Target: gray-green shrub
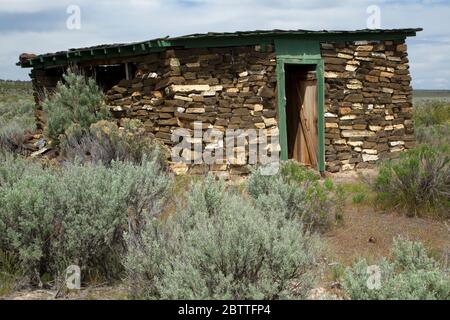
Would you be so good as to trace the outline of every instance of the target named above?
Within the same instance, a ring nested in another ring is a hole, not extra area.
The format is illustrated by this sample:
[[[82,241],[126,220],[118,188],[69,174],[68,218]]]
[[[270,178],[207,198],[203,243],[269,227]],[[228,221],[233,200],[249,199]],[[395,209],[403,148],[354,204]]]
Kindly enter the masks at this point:
[[[164,220],[154,216],[146,216],[145,226],[137,232],[128,233],[128,251],[124,264],[127,271],[127,279],[134,297],[148,299],[259,299],[304,298],[315,282],[319,267],[316,260],[319,250],[317,239],[305,231],[299,219],[288,219],[283,212],[266,212],[256,207],[240,194],[226,191],[222,182],[216,182],[209,176],[204,183],[194,183],[189,191],[185,206],[179,205],[177,212]]]
[[[430,258],[426,250],[421,243],[399,239],[395,239],[392,252],[393,256],[392,261],[385,259],[381,260],[377,265],[380,271],[380,287],[369,289],[367,283],[369,275],[367,269],[369,265],[365,259],[357,261],[351,268],[346,269],[343,284],[343,288],[345,292],[351,299],[358,300],[378,300],[395,299],[422,300],[427,299],[434,300],[439,299],[446,300],[450,299],[450,279],[449,270],[443,269],[434,259]]]
[[[123,127],[119,128],[117,124],[112,121],[102,120],[91,125],[88,130],[82,130],[81,126],[77,124],[73,125],[65,131],[65,134],[61,136],[60,148],[63,156],[69,161],[74,162],[86,163],[88,162],[108,165],[114,160],[124,161],[139,164],[145,156],[153,155],[159,148],[160,161],[162,165],[168,155],[164,154],[165,146],[158,142],[153,135],[146,132],[143,123],[139,120],[134,119],[123,121]]]
[[[59,143],[60,135],[64,134],[66,130],[74,124],[78,124],[82,130],[88,130],[91,124],[110,117],[110,113],[104,102],[103,93],[96,83],[94,79],[86,77],[69,70],[63,75],[64,81],[58,83],[56,91],[45,100],[43,104],[43,109],[46,115],[48,128],[47,129],[48,136],[57,144]]]
[[[414,122],[417,127],[426,127],[430,126],[439,125],[449,124],[450,120],[450,102],[445,100],[438,100],[429,99],[415,103],[414,108]]]
[[[282,164],[281,173],[274,175],[264,175],[260,168],[255,169],[250,176],[247,183],[247,190],[254,200],[257,207],[265,211],[276,212],[281,212],[289,219],[295,217],[299,219],[310,228],[325,228],[329,225],[332,208],[331,193],[326,187],[321,185],[318,178],[313,171],[300,166],[291,161]]]
[[[129,163],[113,162],[109,168],[99,165],[70,165],[58,169],[46,168],[35,165],[28,169],[21,165],[7,160],[1,163],[0,178],[0,248],[18,255],[27,275],[37,281],[36,276],[46,274],[56,277],[70,264],[77,264],[82,268],[82,272],[96,271],[109,278],[117,277],[121,271],[121,256],[124,250],[123,232],[127,229],[127,215],[139,216],[144,214],[153,214],[157,211],[167,192],[170,183],[169,179],[161,170],[158,162],[153,160],[144,160],[140,167]]]
[[[446,217],[449,217],[450,201],[450,152],[447,146],[439,147],[435,147],[428,145],[421,145],[416,148],[409,150],[401,155],[397,162],[387,162],[382,165],[374,184],[374,188],[377,193],[377,199],[380,204],[391,206],[395,206],[406,211],[407,214],[412,216],[433,211]]]
[[[25,153],[26,151],[24,147],[25,139],[25,134],[35,131],[35,121],[33,112],[34,108],[32,102],[17,101],[8,105],[4,105],[0,102],[0,150],[17,153]]]

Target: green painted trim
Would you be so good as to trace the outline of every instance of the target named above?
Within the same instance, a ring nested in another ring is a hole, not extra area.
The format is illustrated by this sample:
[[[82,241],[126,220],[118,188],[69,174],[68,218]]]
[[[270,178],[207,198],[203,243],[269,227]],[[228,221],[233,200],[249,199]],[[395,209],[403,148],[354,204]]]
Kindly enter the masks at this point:
[[[325,171],[325,122],[324,112],[325,114],[324,105],[325,100],[324,67],[324,61],[322,60],[316,64],[316,69],[318,85],[318,144],[319,142],[318,149],[318,168],[321,173]]]
[[[324,63],[320,53],[320,43],[315,44],[311,42],[302,43],[297,41],[293,42],[277,41],[275,44],[277,62],[276,67],[277,83],[278,105],[279,132],[281,151],[281,160],[288,160],[288,147],[286,115],[285,69],[285,64],[301,64],[316,65],[318,88],[317,102],[318,112],[318,153],[317,157],[318,161],[318,171],[325,172],[325,144],[324,137],[325,135],[324,128]]]
[[[160,52],[170,47],[198,48],[213,47],[225,47],[240,46],[262,44],[273,44],[278,41],[299,42],[305,43],[332,42],[367,40],[402,40],[410,36],[415,36],[417,30],[411,29],[406,29],[406,31],[369,31],[347,32],[319,32],[313,33],[300,31],[289,33],[266,32],[243,34],[204,35],[193,37],[184,37],[152,40],[138,43],[115,45],[106,47],[79,49],[79,50],[46,55],[41,55],[32,60],[22,63],[16,63],[23,68],[55,66],[52,62],[54,56],[61,63],[77,62],[79,59],[83,60],[107,58],[111,58],[119,56],[130,56],[139,55],[151,52]]]
[[[281,160],[288,161],[288,148],[287,135],[286,112],[286,107],[285,84],[285,76],[284,63],[281,59],[277,59],[276,69],[277,81],[278,108],[278,118],[279,136],[281,151]]]

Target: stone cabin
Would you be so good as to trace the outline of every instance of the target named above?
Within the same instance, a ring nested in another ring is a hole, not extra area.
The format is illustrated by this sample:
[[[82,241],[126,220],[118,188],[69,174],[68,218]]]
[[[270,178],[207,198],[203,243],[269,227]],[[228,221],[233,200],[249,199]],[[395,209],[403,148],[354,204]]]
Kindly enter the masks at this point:
[[[262,31],[196,34],[172,38],[168,37],[138,43],[103,45],[40,55],[22,54],[18,66],[30,69],[37,104],[47,94],[52,92],[68,66],[76,66],[86,74],[94,77],[105,92],[106,101],[120,125],[122,118],[139,118],[147,130],[168,145],[172,145],[171,132],[179,127],[191,130],[195,121],[201,121],[203,129],[212,128],[223,131],[227,129],[261,129],[269,135],[278,136],[281,160],[292,159],[319,170],[332,172],[370,167],[380,160],[398,157],[400,152],[414,146],[411,76],[409,70],[406,39],[422,29],[395,29],[391,30],[325,31]],[[225,163],[211,165],[205,170],[238,174],[248,170],[248,166]],[[177,170],[184,173],[196,167],[179,164]],[[42,112],[37,111],[38,119],[42,122]]]

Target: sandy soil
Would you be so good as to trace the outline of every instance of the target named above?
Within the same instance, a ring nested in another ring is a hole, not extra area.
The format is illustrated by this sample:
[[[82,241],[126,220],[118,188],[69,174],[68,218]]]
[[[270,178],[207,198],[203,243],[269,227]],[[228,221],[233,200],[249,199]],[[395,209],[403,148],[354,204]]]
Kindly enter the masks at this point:
[[[441,257],[450,254],[450,225],[442,221],[438,221],[426,218],[411,218],[395,213],[385,213],[375,212],[373,208],[353,206],[354,207],[347,207],[344,214],[344,222],[342,226],[337,227],[326,235],[325,239],[338,261],[345,264],[350,264],[356,257],[364,257],[370,260],[376,260],[384,256],[389,256],[391,246],[394,237],[400,236],[412,240],[420,241],[434,253]]]

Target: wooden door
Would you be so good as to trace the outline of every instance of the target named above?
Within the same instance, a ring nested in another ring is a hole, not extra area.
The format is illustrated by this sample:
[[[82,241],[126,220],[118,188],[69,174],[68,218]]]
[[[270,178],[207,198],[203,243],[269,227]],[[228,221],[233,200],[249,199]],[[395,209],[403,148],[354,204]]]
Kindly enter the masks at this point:
[[[317,81],[312,73],[308,73],[305,75],[293,77],[294,83],[293,84],[295,97],[292,102],[293,111],[298,113],[294,118],[299,121],[296,132],[294,132],[295,138],[295,142],[293,143],[292,158],[301,163],[316,168],[317,166],[318,130],[317,125],[318,121],[317,104]]]

